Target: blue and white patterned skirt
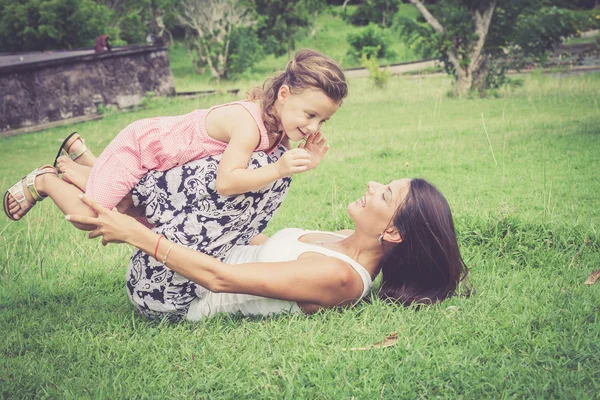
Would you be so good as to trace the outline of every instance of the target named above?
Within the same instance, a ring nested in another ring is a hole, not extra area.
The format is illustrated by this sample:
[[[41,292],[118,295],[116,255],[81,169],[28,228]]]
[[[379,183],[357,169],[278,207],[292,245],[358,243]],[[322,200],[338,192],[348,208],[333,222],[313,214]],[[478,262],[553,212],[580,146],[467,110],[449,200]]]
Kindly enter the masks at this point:
[[[220,259],[235,245],[247,245],[251,239],[263,230],[284,199],[291,182],[291,178],[283,178],[257,191],[237,196],[221,196],[216,193],[215,182],[220,155],[191,162],[164,172],[156,171],[149,172],[133,189],[134,204],[145,208],[146,218],[156,226],[152,229],[169,240]],[[191,302],[196,298],[200,298],[206,293],[207,289],[174,272],[150,256],[136,249],[129,262],[127,273],[127,286],[130,299],[145,316],[152,318],[178,320],[184,317]],[[254,169],[275,162],[287,150],[281,145],[270,153],[254,152],[248,167]]]

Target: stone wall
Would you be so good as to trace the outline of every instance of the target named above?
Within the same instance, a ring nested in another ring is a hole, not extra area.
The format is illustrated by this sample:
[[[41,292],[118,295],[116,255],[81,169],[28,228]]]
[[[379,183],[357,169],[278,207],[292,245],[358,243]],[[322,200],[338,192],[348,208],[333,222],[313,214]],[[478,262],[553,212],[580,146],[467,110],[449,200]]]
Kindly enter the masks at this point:
[[[76,117],[96,114],[99,105],[114,105],[120,108],[126,108],[139,104],[149,91],[158,96],[176,95],[166,49],[157,47],[121,48],[110,52],[69,57],[67,52],[63,58],[15,65],[0,65],[0,137],[9,131]]]

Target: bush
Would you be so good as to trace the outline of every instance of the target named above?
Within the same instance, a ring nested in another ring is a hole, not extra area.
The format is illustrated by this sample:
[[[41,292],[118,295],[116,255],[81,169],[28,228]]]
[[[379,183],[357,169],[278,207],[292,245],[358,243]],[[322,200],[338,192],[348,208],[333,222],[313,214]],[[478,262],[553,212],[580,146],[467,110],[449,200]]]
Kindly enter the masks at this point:
[[[369,79],[373,82],[375,86],[379,88],[383,88],[387,83],[391,74],[388,69],[380,69],[379,63],[376,57],[369,57],[364,53],[361,58],[361,63],[369,72]]]
[[[48,1],[34,0],[15,1],[9,0],[0,0],[0,51],[22,51],[64,49],[72,49],[92,46],[96,36],[106,33],[112,12],[106,6],[98,4],[91,0],[52,0]]]
[[[227,66],[227,78],[233,78],[244,73],[263,57],[264,52],[254,28],[255,27],[237,27],[232,31]]]
[[[364,54],[369,58],[383,58],[387,57],[390,58],[395,55],[390,49],[390,41],[388,32],[381,28],[375,24],[369,24],[368,26],[357,33],[352,33],[348,35],[347,40],[351,47],[349,49],[347,54],[354,60],[361,60]]]
[[[390,26],[394,15],[398,10],[398,6],[399,0],[366,0],[360,4],[354,13],[349,17],[350,23],[356,26],[366,26],[373,23],[386,27]]]
[[[122,19],[119,24],[120,30],[120,38],[126,42],[130,44],[138,43],[137,44],[145,43],[146,35],[146,27],[139,12],[131,12]]]

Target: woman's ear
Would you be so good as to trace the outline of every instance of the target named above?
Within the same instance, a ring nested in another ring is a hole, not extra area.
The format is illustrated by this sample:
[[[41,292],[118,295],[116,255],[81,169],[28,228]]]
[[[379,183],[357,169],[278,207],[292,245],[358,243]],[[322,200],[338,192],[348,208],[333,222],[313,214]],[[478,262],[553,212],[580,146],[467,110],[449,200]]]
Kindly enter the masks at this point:
[[[393,226],[387,228],[386,229],[383,234],[383,241],[391,243],[401,243],[403,240],[397,228]]]
[[[289,86],[284,84],[279,88],[278,93],[277,100],[282,104],[284,104],[289,98],[291,94]]]

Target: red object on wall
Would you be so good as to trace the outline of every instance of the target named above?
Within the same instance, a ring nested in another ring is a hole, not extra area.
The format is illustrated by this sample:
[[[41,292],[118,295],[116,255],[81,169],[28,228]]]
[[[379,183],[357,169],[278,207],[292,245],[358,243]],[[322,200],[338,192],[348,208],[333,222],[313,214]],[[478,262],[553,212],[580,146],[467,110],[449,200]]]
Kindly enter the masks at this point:
[[[108,41],[109,41],[109,36],[107,35],[96,36],[94,48],[96,53],[101,53],[105,51],[110,51],[111,47]]]

